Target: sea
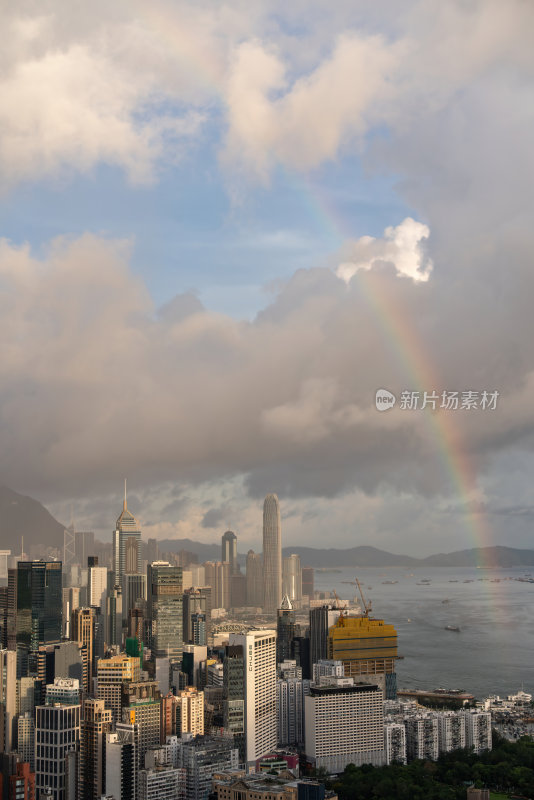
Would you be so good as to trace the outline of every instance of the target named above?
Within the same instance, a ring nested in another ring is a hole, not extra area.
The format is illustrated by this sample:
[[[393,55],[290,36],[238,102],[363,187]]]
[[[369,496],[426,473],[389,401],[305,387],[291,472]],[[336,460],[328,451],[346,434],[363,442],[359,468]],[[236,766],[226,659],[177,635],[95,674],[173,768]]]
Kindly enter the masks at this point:
[[[505,696],[521,689],[534,695],[534,581],[534,568],[525,567],[492,569],[447,567],[433,568],[371,568],[315,569],[315,590],[330,592],[335,589],[340,599],[352,600],[359,596],[357,586],[351,584],[357,577],[362,586],[365,598],[373,603],[371,615],[394,625],[398,635],[397,685],[399,689],[462,689],[481,699],[491,694]]]

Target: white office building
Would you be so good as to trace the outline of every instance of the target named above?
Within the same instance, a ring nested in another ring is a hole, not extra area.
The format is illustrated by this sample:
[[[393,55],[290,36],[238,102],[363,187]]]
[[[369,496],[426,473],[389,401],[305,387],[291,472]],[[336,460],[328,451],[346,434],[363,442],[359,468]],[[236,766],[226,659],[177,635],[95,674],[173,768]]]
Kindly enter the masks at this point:
[[[107,567],[99,566],[95,566],[88,569],[88,582],[89,606],[100,608],[101,613],[105,615],[106,609],[107,575]]]
[[[323,685],[311,684],[309,695],[305,697],[305,751],[307,759],[316,769],[323,767],[330,773],[341,773],[350,762],[358,765],[369,763],[379,767],[385,763],[384,731],[383,726],[383,693],[377,686],[365,684],[355,684],[353,678],[331,678],[329,684]]]
[[[240,634],[230,634],[229,645],[239,645],[243,648],[244,660],[245,725],[246,759],[248,765],[255,765],[256,760],[270,753],[277,745],[277,708],[276,665],[276,630],[255,630]]]

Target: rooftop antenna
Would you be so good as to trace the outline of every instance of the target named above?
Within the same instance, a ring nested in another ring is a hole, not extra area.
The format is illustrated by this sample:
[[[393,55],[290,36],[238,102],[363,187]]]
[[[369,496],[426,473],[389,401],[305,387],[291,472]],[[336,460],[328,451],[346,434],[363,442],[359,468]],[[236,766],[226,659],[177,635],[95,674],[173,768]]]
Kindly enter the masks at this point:
[[[125,477],[124,482],[124,498],[123,509],[126,510],[127,510],[127,480]]]
[[[23,562],[24,558],[24,554],[23,535],[21,535],[21,559]]]

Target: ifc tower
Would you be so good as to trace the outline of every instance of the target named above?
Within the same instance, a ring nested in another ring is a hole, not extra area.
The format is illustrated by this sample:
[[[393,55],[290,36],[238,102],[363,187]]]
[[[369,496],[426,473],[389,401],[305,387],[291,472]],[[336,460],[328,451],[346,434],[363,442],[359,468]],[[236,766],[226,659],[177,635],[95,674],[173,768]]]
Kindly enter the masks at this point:
[[[263,608],[265,613],[276,613],[282,600],[282,558],[281,535],[281,523],[279,502],[276,494],[269,494],[265,497],[263,511],[263,560],[264,582],[264,597]]]

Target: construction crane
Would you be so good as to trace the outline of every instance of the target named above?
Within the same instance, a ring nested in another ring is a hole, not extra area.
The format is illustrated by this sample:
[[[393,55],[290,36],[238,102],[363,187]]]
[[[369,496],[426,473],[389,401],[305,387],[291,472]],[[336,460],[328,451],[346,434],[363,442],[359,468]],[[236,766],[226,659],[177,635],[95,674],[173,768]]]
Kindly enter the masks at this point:
[[[344,620],[346,615],[344,607],[342,606],[339,598],[335,589],[334,588],[333,593],[336,601],[335,608],[340,611],[339,620],[339,625],[344,627]]]
[[[372,605],[371,601],[366,601],[364,596],[362,587],[357,577],[356,577],[355,581],[341,581],[344,583],[350,584],[358,587],[359,592],[364,610],[363,616],[367,618],[369,617],[369,614],[372,610]]]

